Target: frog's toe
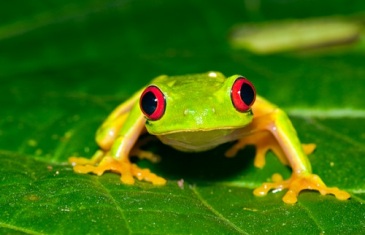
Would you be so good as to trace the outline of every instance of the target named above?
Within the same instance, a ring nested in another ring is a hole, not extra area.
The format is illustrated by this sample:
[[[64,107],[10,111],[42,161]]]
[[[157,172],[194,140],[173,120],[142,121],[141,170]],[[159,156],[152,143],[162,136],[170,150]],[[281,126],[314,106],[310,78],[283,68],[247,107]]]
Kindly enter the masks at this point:
[[[79,157],[70,157],[68,160],[69,164],[70,162],[72,166],[80,165],[93,164],[93,161],[92,163],[91,159]]]
[[[90,172],[97,174],[94,172],[96,167],[92,165],[86,164],[84,165],[75,165],[73,168],[74,172],[81,174],[83,174],[92,173]]]
[[[280,191],[284,189],[288,189],[282,200],[286,203],[292,204],[297,202],[297,198],[300,192],[304,190],[314,190],[319,192],[323,195],[332,194],[339,200],[345,200],[350,198],[350,194],[344,191],[337,188],[330,188],[325,185],[318,175],[310,174],[302,174],[304,175],[293,174],[290,179],[286,180],[282,180],[281,176],[277,174],[273,174],[273,183],[265,183],[261,186],[253,191],[256,196],[263,196],[267,194],[271,190],[276,191]]]
[[[308,155],[312,153],[313,153],[316,148],[316,144],[312,143],[307,143],[309,144],[302,144],[302,147],[306,155]]]
[[[115,172],[121,175],[120,180],[125,184],[135,184],[135,178],[141,181],[145,181],[150,182],[155,185],[162,185],[166,184],[166,180],[164,178],[160,177],[153,173],[148,169],[143,169],[139,168],[136,164],[133,164],[128,161],[120,161],[112,157],[106,156],[102,160],[98,165],[89,164],[79,165],[74,165],[74,170],[75,172],[84,174],[91,173],[95,174],[99,176],[103,174],[107,171]]]
[[[152,152],[139,149],[133,149],[131,153],[131,155],[136,156],[140,159],[144,159],[148,160],[153,163],[157,163],[161,160],[159,155],[152,153]]]
[[[254,162],[255,167],[259,168],[263,168],[264,167],[266,162],[265,159],[266,154],[269,149],[268,147],[257,147],[256,150]],[[244,141],[245,140],[240,140],[239,142],[232,146],[225,152],[225,156],[229,158],[233,157],[237,154],[239,150],[245,147],[249,144]]]
[[[233,146],[227,150],[226,149],[225,155],[228,159],[229,158],[236,156],[236,155],[240,149],[240,147],[236,145]]]
[[[166,184],[166,180],[164,178],[160,177],[153,173],[148,169],[143,169],[139,168],[136,164],[132,164],[132,170],[133,174],[137,179],[141,181],[143,180],[149,182],[150,182],[155,185],[164,185]]]
[[[99,176],[103,174],[105,171],[110,170],[111,170],[112,166],[105,164],[101,164],[102,162],[98,165],[94,165],[96,164],[92,161],[85,161],[81,159],[83,158],[78,158],[77,161],[72,162],[74,168],[73,168],[76,173],[84,174],[91,173],[95,174]]]
[[[351,196],[348,192],[341,190],[340,191],[337,187],[333,187],[335,188],[332,188],[331,192],[329,193],[335,195],[336,198],[340,200],[346,200],[350,198]]]
[[[106,152],[102,151],[103,150],[99,150],[95,152],[95,154],[91,157],[93,158],[75,157],[70,157],[68,160],[69,163],[71,163],[71,165],[75,167],[75,166],[80,165],[94,165],[99,162],[100,162],[103,157],[105,156]]]

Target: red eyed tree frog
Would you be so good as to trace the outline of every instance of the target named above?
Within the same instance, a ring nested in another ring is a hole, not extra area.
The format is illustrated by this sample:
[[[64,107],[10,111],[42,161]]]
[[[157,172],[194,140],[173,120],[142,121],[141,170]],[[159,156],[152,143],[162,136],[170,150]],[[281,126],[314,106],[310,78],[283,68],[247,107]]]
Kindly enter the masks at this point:
[[[292,174],[289,179],[283,180],[280,175],[274,175],[273,182],[265,183],[254,190],[254,195],[261,196],[265,195],[271,190],[289,189],[283,198],[284,203],[296,203],[299,192],[303,190],[318,190],[322,195],[331,194],[342,201],[351,197],[348,193],[337,188],[328,188],[318,176],[312,173],[311,166],[306,154],[311,153],[314,149],[314,145],[301,145],[293,126],[285,112],[261,97],[256,95],[255,89],[251,82],[241,75],[234,75],[227,78],[219,72],[208,72],[208,73],[179,76],[170,76],[163,75],[152,80],[151,84],[136,93],[129,99],[117,107],[107,118],[98,130],[96,136],[96,140],[100,148],[91,159],[73,157],[69,159],[77,173],[93,173],[101,176],[105,171],[115,172],[121,175],[121,181],[126,184],[134,184],[135,179],[147,181],[157,185],[164,185],[167,180],[156,175],[147,169],[141,169],[135,164],[130,162],[129,156],[136,156],[156,161],[158,157],[152,153],[139,149],[138,139],[140,135],[146,132],[157,137],[164,143],[182,151],[195,152],[208,150],[227,142],[236,141],[231,148],[227,150],[226,156],[231,157],[248,144],[254,144],[257,148],[254,165],[261,168],[265,165],[265,155],[268,150],[272,150],[284,164],[288,164],[292,169]]]

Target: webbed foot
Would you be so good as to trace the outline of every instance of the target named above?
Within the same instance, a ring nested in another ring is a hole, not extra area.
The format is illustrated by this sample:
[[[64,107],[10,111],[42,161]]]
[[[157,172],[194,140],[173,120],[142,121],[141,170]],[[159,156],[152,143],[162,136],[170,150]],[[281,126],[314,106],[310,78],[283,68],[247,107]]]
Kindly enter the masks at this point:
[[[314,174],[306,173],[304,174],[292,174],[291,178],[287,180],[283,180],[282,176],[278,174],[274,174],[272,177],[273,181],[272,183],[265,183],[261,186],[255,189],[253,193],[257,196],[264,196],[271,190],[276,191],[280,191],[284,189],[288,189],[282,200],[286,203],[291,204],[296,203],[298,195],[301,191],[306,190],[313,190],[317,191],[322,195],[333,194],[337,199],[342,200],[346,200],[350,198],[350,194],[346,192],[335,187],[331,188],[327,187],[320,178],[320,177]]]
[[[121,181],[126,184],[134,184],[135,182],[134,177],[141,181],[143,180],[151,183],[155,185],[162,185],[166,184],[166,180],[164,178],[160,177],[153,173],[148,169],[142,169],[135,164],[131,163],[128,161],[120,161],[115,159],[112,157],[105,156],[102,160],[98,165],[86,164],[82,164],[80,165],[76,163],[74,167],[74,171],[82,174],[93,173],[99,176],[103,174],[106,171],[110,171],[121,174]],[[78,159],[73,158],[74,161]],[[83,161],[82,159],[79,160]]]
[[[128,184],[134,184],[135,180],[133,179],[135,178],[141,181],[145,181],[150,182],[155,185],[162,185],[166,184],[166,180],[164,178],[160,177],[153,173],[148,169],[142,169],[135,164],[131,163],[127,157],[125,160],[118,160],[110,156],[102,150],[98,150],[91,159],[84,158],[80,157],[70,157],[69,161],[72,165],[75,172],[82,174],[92,173],[99,176],[103,174],[107,171],[115,172],[121,175],[120,179],[123,183]],[[142,159],[147,159],[153,162],[158,162],[160,157],[152,153],[135,148],[131,152],[131,154],[137,156]]]

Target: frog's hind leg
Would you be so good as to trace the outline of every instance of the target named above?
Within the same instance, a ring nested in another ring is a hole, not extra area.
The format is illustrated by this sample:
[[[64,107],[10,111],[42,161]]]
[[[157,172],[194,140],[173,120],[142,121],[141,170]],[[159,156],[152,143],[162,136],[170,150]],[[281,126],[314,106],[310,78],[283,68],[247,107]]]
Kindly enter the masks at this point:
[[[315,145],[307,145],[303,147],[298,138],[295,130],[291,122],[285,112],[258,96],[253,107],[254,119],[249,125],[241,130],[242,134],[242,138],[238,142],[231,150],[229,150],[227,155],[232,155],[238,149],[247,144],[252,144],[256,145],[259,156],[255,160],[255,165],[261,166],[265,165],[264,156],[268,149],[272,149],[282,162],[287,163],[292,169],[292,176],[288,179],[283,181],[282,177],[275,174],[273,178],[273,182],[266,183],[254,190],[254,194],[258,196],[266,195],[270,190],[279,191],[284,189],[288,190],[282,200],[287,203],[295,203],[300,192],[304,190],[314,190],[318,191],[323,195],[328,194],[332,194],[337,198],[341,200],[349,199],[350,195],[347,192],[334,188],[327,187],[320,178],[319,176],[312,173],[311,166],[306,153],[314,151]]]

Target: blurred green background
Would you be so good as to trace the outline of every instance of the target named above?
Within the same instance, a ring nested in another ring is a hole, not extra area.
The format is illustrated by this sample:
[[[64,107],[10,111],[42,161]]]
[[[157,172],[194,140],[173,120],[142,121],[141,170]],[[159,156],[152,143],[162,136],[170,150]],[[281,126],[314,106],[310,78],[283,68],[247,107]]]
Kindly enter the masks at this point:
[[[312,234],[360,234],[365,232],[364,184],[365,128],[363,124],[365,117],[363,91],[365,80],[363,27],[365,7],[364,1],[265,0],[191,1],[144,0],[102,1],[21,1],[0,3],[0,167],[0,234],[244,234],[281,233]],[[163,74],[171,75],[206,72],[211,70],[220,71],[226,75],[241,74],[249,78],[256,86],[258,93],[281,107],[288,112],[303,142],[315,142],[318,146],[316,152],[309,156],[314,171],[330,186],[337,186],[350,192],[353,198],[342,203],[331,196],[321,196],[316,192],[302,192],[296,205],[286,205],[281,200],[283,191],[260,198],[252,196],[252,190],[277,172],[289,177],[290,169],[283,166],[271,152],[263,169],[255,169],[252,164],[255,148],[245,148],[233,159],[225,159],[223,155],[229,144],[203,154],[180,153],[159,143],[152,143],[145,147],[161,155],[163,161],[155,165],[143,160],[137,163],[170,180],[166,187],[155,187],[141,181],[132,186],[121,185],[116,174],[106,174],[101,177],[75,174],[66,161],[70,155],[91,156],[97,147],[94,141],[95,130],[112,109],[156,76]],[[356,40],[336,47],[286,51],[264,55],[245,49],[234,49],[229,42],[236,25],[265,23],[272,24],[290,38],[292,34],[280,26],[280,20],[306,20],[319,17],[338,17],[359,27]],[[179,179],[184,179],[184,188],[176,184]]]

